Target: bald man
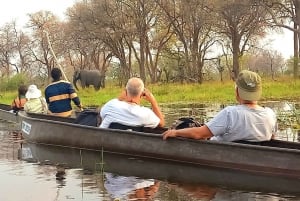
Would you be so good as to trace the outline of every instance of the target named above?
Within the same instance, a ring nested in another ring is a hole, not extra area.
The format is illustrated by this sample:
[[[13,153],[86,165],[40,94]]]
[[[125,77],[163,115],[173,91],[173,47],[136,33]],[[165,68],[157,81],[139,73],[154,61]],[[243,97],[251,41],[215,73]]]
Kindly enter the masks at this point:
[[[100,114],[102,121],[100,128],[108,128],[112,122],[117,123],[128,126],[140,126],[152,128],[158,127],[163,127],[165,124],[164,117],[153,94],[149,90],[144,88],[144,83],[140,78],[134,77],[129,79],[126,85],[126,89],[123,91],[119,97],[111,100],[104,105],[101,109]],[[142,99],[150,102],[152,109],[140,105]]]

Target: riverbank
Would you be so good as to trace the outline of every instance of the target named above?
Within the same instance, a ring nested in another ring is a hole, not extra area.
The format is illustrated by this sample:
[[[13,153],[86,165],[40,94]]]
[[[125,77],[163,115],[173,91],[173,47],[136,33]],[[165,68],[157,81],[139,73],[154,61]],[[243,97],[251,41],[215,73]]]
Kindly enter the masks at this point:
[[[151,90],[158,102],[162,104],[183,102],[220,103],[222,104],[235,103],[235,95],[234,91],[235,83],[232,81],[219,82],[221,81],[212,81],[201,84],[187,84],[185,83],[181,84],[173,83],[169,84],[165,83],[157,84],[147,84],[147,88]],[[262,101],[279,100],[283,100],[296,102],[300,101],[300,80],[293,80],[292,78],[286,79],[283,78],[275,80],[263,80],[263,90]],[[84,90],[81,89],[77,92],[84,106],[101,106],[109,100],[118,96],[123,88],[111,83],[107,83],[105,88],[98,91],[96,91],[91,87]],[[1,91],[0,103],[10,104],[13,99],[17,95],[17,91]]]

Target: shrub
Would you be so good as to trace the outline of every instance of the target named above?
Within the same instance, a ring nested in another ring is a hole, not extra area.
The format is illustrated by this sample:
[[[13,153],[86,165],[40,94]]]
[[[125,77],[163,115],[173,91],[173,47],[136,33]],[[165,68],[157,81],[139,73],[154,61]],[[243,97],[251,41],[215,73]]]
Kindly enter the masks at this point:
[[[27,85],[28,84],[28,80],[26,76],[27,75],[21,74],[17,74],[12,77],[8,78],[9,77],[4,77],[0,79],[1,80],[0,89],[2,91],[16,91],[18,89],[19,85],[23,84]]]

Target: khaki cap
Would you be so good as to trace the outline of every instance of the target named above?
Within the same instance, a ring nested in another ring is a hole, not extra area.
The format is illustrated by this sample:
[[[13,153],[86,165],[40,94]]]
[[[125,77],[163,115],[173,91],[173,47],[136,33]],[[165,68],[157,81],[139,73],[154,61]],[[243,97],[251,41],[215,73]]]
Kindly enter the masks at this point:
[[[262,90],[261,78],[257,73],[247,70],[242,70],[239,74],[237,78],[236,83],[238,90],[240,98],[244,100],[252,101],[256,101],[260,99],[261,98]]]

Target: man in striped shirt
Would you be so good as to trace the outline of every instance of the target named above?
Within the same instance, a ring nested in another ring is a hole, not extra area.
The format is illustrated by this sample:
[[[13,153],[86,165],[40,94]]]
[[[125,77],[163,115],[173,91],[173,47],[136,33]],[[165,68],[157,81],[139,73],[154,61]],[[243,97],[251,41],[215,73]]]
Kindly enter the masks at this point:
[[[53,82],[46,87],[45,91],[45,95],[46,101],[48,104],[48,106],[50,114],[64,117],[68,117],[71,116],[72,112],[71,99],[77,107],[81,109],[82,108],[79,97],[77,95],[71,83],[61,79],[62,77],[62,73],[60,69],[58,68],[53,68],[51,72],[51,76],[53,80]]]

